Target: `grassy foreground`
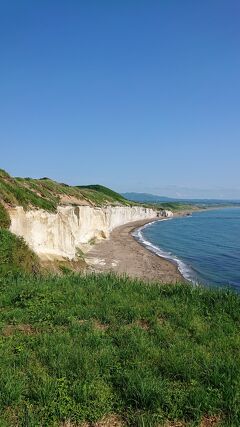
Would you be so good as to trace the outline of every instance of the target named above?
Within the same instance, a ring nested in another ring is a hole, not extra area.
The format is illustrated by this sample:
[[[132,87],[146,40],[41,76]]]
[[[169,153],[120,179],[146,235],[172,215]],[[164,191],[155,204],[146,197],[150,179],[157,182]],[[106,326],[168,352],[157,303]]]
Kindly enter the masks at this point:
[[[1,335],[0,358],[0,426],[50,426],[113,425],[115,424],[94,424],[110,414],[120,415],[119,425],[142,426],[240,426],[240,363],[239,346],[240,297],[229,291],[216,291],[182,285],[170,286],[151,285],[109,275],[95,275],[81,276],[76,274],[59,277],[20,277],[0,279],[0,317]]]

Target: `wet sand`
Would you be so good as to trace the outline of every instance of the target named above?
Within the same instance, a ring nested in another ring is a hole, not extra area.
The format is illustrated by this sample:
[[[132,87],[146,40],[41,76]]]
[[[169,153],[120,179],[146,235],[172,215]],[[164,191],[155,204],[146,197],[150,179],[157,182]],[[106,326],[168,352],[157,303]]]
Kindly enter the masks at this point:
[[[134,238],[131,234],[135,228],[137,228],[152,221],[144,220],[126,224],[113,230],[109,239],[96,244],[86,255],[86,261],[90,266],[91,270],[98,272],[114,272],[118,274],[126,274],[131,277],[147,280],[154,280],[163,283],[173,283],[186,281],[180,273],[176,265],[165,259],[160,257],[148,250],[137,241]]]

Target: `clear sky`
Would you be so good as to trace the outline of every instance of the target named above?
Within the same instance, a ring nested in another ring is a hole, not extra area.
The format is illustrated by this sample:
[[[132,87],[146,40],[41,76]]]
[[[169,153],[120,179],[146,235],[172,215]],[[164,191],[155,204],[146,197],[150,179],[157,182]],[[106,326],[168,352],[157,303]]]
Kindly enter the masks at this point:
[[[0,121],[1,167],[16,176],[48,177],[72,184],[102,183],[119,191],[146,191],[164,195],[226,197],[240,197],[240,0],[28,0],[0,0]]]

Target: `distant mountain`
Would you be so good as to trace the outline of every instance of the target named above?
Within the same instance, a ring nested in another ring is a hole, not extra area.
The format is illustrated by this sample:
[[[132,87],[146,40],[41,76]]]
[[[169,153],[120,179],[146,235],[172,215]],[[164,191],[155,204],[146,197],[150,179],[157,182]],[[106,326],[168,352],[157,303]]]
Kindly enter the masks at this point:
[[[146,203],[153,203],[168,202],[172,202],[177,201],[177,199],[161,196],[145,193],[125,192],[127,193],[121,193],[122,196],[129,200],[137,202]]]
[[[240,204],[240,200],[235,200],[213,199],[187,199],[174,198],[163,196],[155,195],[147,193],[126,192],[121,194],[122,196],[131,201],[142,203],[171,203],[176,202],[182,204],[191,204],[203,206],[224,206],[228,205],[239,206]]]

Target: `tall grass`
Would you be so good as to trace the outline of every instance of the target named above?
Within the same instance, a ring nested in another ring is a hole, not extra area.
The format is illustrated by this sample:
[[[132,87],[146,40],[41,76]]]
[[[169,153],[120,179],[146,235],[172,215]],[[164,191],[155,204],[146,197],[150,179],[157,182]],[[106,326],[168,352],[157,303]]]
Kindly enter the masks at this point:
[[[159,426],[169,422],[184,422],[186,426],[199,426],[204,417],[213,416],[219,419],[219,426],[240,427],[240,366],[239,345],[240,297],[228,290],[211,290],[183,285],[161,286],[108,275],[67,275],[62,277],[45,277],[17,276],[0,279],[0,315],[1,335],[0,358],[0,426],[60,426],[66,419],[80,426],[82,421],[94,422],[111,413],[120,414],[124,424],[131,426]]]
[[[11,223],[9,214],[7,210],[5,208],[1,202],[0,203],[0,229],[3,228],[9,228]]]
[[[21,273],[37,273],[39,270],[39,264],[37,256],[30,249],[22,238],[17,236],[13,234],[9,231],[0,228],[0,277],[10,275]]]

